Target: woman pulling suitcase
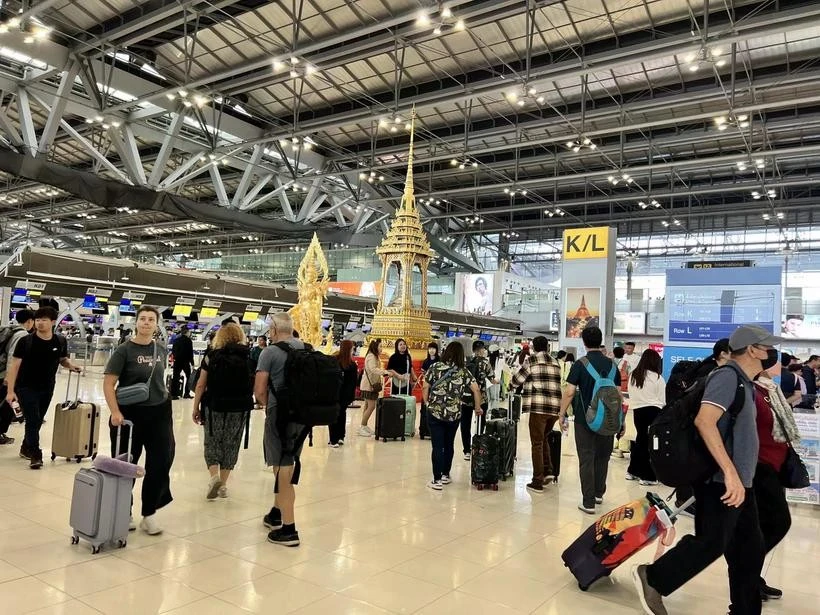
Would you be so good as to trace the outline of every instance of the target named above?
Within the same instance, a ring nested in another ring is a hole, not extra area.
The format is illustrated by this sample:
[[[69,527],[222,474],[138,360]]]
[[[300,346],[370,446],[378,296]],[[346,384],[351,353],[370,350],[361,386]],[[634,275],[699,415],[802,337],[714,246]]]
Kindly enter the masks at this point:
[[[106,366],[103,386],[106,401],[111,413],[110,425],[112,456],[125,453],[125,444],[129,435],[124,433],[119,451],[115,450],[117,429],[126,419],[133,423],[132,443],[133,463],[138,463],[144,448],[146,473],[142,486],[142,520],[139,527],[150,535],[160,534],[162,530],[156,518],[156,512],[171,502],[170,473],[175,453],[171,402],[165,385],[163,368],[167,360],[167,350],[154,340],[160,317],[156,308],[141,305],[136,316],[136,333],[127,341],[117,347]]]

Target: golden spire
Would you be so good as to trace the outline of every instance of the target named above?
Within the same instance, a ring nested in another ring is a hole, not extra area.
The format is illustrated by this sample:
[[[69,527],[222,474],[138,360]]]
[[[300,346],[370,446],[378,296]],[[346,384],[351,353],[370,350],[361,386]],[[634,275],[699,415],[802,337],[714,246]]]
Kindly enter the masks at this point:
[[[410,123],[410,141],[408,157],[408,164],[404,191],[400,205],[400,209],[409,212],[415,212],[414,184],[413,173],[414,139],[415,121],[416,117],[415,106],[413,106]]]

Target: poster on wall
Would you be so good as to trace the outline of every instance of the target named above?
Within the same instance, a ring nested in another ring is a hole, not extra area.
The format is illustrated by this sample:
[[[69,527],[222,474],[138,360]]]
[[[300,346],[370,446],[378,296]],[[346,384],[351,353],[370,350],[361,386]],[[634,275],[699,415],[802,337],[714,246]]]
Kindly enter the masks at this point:
[[[782,328],[782,337],[792,339],[816,340],[820,339],[820,315],[789,314],[783,319]]]
[[[803,461],[808,471],[810,479],[810,486],[803,489],[786,491],[786,499],[791,502],[800,503],[820,504],[820,415],[814,414],[801,414],[795,413],[794,416],[801,438],[800,442],[794,448]]]
[[[600,327],[601,301],[601,288],[567,288],[566,309],[565,338],[580,338],[584,328],[588,326]]]
[[[642,312],[614,312],[613,334],[645,334],[646,330],[646,313]]]
[[[463,276],[462,286],[463,292],[463,311],[475,314],[488,315],[492,315],[493,293],[493,275],[469,274]]]

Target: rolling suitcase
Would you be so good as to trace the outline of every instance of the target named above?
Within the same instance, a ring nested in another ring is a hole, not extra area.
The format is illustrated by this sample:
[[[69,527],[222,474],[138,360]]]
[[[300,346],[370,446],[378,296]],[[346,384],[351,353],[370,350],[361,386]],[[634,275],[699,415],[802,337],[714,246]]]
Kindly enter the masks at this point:
[[[127,543],[131,514],[133,478],[116,476],[91,468],[82,468],[75,476],[71,503],[70,522],[73,532],[71,543],[77,545],[81,538],[90,543],[94,554],[99,553],[103,545],[114,542],[120,548],[124,548]],[[127,459],[131,459],[132,439],[129,434]],[[115,450],[119,450],[122,427],[117,431],[117,445]],[[125,425],[133,426],[130,421],[124,421]]]
[[[612,571],[634,554],[661,536],[662,541],[659,552],[674,541],[673,526],[680,511],[693,502],[693,497],[681,507],[671,509],[661,497],[648,491],[645,497],[631,502],[605,514],[579,536],[562,554],[562,559],[575,577],[581,590],[586,591],[596,580],[610,575]]]
[[[553,474],[554,478],[553,482],[557,483],[560,475],[561,457],[561,450],[563,438],[563,435],[561,431],[552,430],[547,435],[547,440],[550,450],[550,457],[553,470]]]
[[[498,437],[486,433],[486,422],[485,424],[485,433],[477,433],[473,436],[471,444],[471,482],[479,490],[486,488],[498,491],[498,484],[500,461],[499,462],[500,443]]]
[[[405,424],[404,435],[411,437],[415,436],[416,414],[416,400],[414,396],[410,395],[397,395],[393,396],[402,400],[405,402]]]
[[[430,437],[428,421],[428,415],[427,411],[426,404],[422,403],[419,413],[419,426],[418,430],[419,438],[423,440],[424,439]]]
[[[66,396],[66,401],[55,405],[54,424],[51,449],[51,460],[53,461],[58,457],[64,457],[68,460],[74,459],[79,464],[83,459],[96,457],[98,445],[100,428],[100,414],[99,409],[95,404],[79,401],[79,394],[80,375],[76,375],[75,391],[73,401],[68,397],[71,385],[72,372],[68,373]]]
[[[385,442],[389,439],[405,441],[405,424],[406,404],[405,400],[397,397],[386,397],[380,398],[377,403],[375,425],[375,439],[381,439]]]
[[[499,442],[499,474],[502,480],[506,480],[508,476],[513,476],[514,464],[516,455],[517,427],[516,422],[508,418],[502,419],[493,419],[486,421],[484,433],[498,438]]]

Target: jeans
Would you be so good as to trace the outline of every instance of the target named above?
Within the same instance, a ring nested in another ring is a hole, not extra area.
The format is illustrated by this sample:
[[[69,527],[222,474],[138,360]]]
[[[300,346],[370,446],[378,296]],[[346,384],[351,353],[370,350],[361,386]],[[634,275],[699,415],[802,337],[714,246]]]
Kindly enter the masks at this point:
[[[545,476],[554,476],[555,474],[551,459],[551,453],[547,436],[552,430],[559,416],[532,412],[529,416],[529,429],[531,441],[533,472],[532,483],[537,486],[543,486]]]
[[[612,436],[602,436],[592,431],[580,417],[576,417],[574,433],[577,453],[579,461],[579,470],[583,505],[587,508],[595,508],[595,498],[602,498],[606,490],[606,482],[610,458],[612,450]]]
[[[172,371],[172,391],[170,391],[172,397],[177,397],[180,395],[179,386],[180,374],[184,372],[186,377],[184,388],[184,396],[190,396],[190,383],[192,372],[190,363],[183,364],[175,360]]]
[[[145,464],[145,475],[142,481],[142,516],[150,516],[173,500],[170,489],[170,473],[175,455],[175,442],[173,430],[171,401],[167,400],[161,404],[153,406],[131,406],[119,408],[125,418],[133,422],[132,447],[132,463],[138,463],[144,448],[146,457]],[[119,451],[115,450],[118,428],[109,425],[112,451],[112,457],[128,452],[129,427],[123,427]]]
[[[657,407],[642,407],[633,410],[633,417],[637,433],[635,441],[631,451],[630,461],[627,472],[643,480],[650,481],[655,481],[656,477],[649,460],[649,443],[648,428],[658,415],[661,409]]]
[[[720,500],[726,490],[723,483],[713,482],[694,486],[696,500],[695,535],[685,535],[678,544],[647,568],[647,580],[661,595],[668,596],[696,576],[723,555],[727,561],[732,615],[761,615],[761,599],[759,590],[760,576],[765,554],[754,489],[747,489],[745,501],[740,508],[728,507]]]
[[[785,491],[774,468],[770,464],[758,463],[754,479],[753,486],[758,510],[759,522],[763,538],[764,553],[769,553],[787,534],[791,525],[791,517],[788,505],[785,498]]]
[[[25,434],[23,444],[29,451],[40,450],[40,430],[53,396],[54,382],[42,389],[17,388],[16,394],[25,418]]]
[[[437,481],[441,480],[442,475],[450,476],[454,454],[454,443],[456,432],[459,427],[459,421],[444,421],[437,418],[432,415],[428,415],[428,422],[432,446],[431,461],[432,459],[433,479]]]
[[[471,449],[472,435],[471,431],[473,422],[475,415],[473,404],[467,405],[462,404],[462,412],[460,421],[461,437],[464,454],[470,453]],[[482,433],[484,425],[486,421],[487,409],[487,404],[482,404],[483,413],[479,419],[478,429],[477,433]]]
[[[336,422],[329,426],[329,442],[332,444],[336,444],[339,440],[343,440],[346,436],[346,431],[347,409],[352,400],[342,400],[340,403],[340,410]]]

